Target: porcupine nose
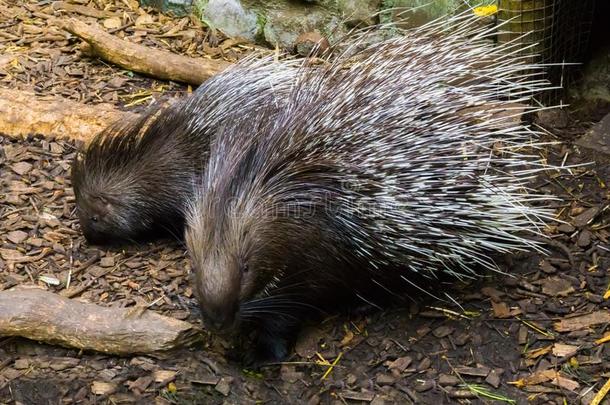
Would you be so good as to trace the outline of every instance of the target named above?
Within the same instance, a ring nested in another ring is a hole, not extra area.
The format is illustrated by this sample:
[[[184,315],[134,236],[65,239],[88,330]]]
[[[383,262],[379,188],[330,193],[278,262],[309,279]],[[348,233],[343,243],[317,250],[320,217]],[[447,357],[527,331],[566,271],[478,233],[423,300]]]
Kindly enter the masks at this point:
[[[237,304],[231,304],[215,307],[211,307],[203,308],[204,318],[204,322],[207,322],[211,327],[217,331],[223,331],[231,328],[235,321],[237,309]]]

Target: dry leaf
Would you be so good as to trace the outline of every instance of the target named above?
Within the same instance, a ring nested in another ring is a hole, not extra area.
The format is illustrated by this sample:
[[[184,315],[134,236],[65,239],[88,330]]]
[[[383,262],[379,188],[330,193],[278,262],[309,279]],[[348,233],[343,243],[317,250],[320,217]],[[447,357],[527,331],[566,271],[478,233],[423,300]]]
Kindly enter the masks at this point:
[[[348,330],[343,338],[340,343],[341,346],[345,346],[349,344],[353,339],[354,337],[354,333],[350,330]]]
[[[564,279],[557,277],[554,277],[543,280],[542,285],[542,290],[543,294],[555,297],[558,296],[566,296],[575,291],[570,282]]]
[[[154,21],[153,17],[148,14],[143,14],[139,16],[138,16],[135,21],[135,24],[137,27],[146,25],[154,23]]]
[[[19,244],[25,240],[28,236],[29,235],[25,232],[18,230],[14,231],[12,231],[7,234],[6,237],[8,240],[15,244]]]
[[[177,373],[176,371],[168,370],[156,370],[153,374],[154,380],[155,382],[160,383],[166,383],[171,381],[175,378]]]
[[[10,64],[16,59],[16,56],[14,55],[6,54],[4,55],[0,55],[0,69],[1,69]]]
[[[534,359],[547,354],[551,351],[552,347],[552,345],[550,345],[545,347],[528,351],[526,354],[526,358],[530,359]]]
[[[55,277],[46,275],[41,275],[40,277],[39,275],[39,280],[49,285],[51,285],[55,286],[60,285],[60,280]]]
[[[553,355],[559,357],[570,357],[576,354],[578,350],[578,346],[568,345],[567,344],[555,343],[553,346],[552,351]]]
[[[94,381],[92,384],[91,391],[96,395],[107,395],[111,394],[115,392],[117,388],[116,384],[100,381]]]
[[[568,390],[573,391],[579,388],[579,384],[575,381],[563,376],[563,373],[550,369],[541,371],[537,372],[529,376],[510,383],[520,388],[527,386],[539,385],[539,384],[550,381],[553,384]]]
[[[506,303],[504,302],[496,302],[492,300],[491,302],[493,310],[494,316],[497,318],[507,318],[511,316],[510,309]]]
[[[14,172],[22,176],[30,172],[33,167],[32,164],[25,162],[21,161],[23,162],[19,162],[12,165],[11,168]]]
[[[122,22],[120,18],[118,17],[110,17],[112,18],[105,19],[103,23],[104,27],[108,29],[116,29],[122,26]]]
[[[567,318],[555,323],[554,326],[555,330],[559,332],[567,332],[584,329],[596,325],[606,323],[610,323],[610,310],[599,310],[601,311],[594,312],[590,314]]]
[[[552,384],[556,385],[562,388],[570,391],[574,391],[578,389],[580,386],[578,382],[562,376],[558,373],[557,373],[555,377],[551,380]]]

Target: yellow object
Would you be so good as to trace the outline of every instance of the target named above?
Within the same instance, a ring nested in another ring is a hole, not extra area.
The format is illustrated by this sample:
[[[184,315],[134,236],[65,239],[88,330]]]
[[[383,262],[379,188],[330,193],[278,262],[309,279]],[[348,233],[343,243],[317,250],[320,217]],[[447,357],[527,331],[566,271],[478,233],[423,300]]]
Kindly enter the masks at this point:
[[[497,13],[498,10],[497,5],[490,5],[486,6],[474,7],[473,12],[476,16],[481,17],[489,16]]]
[[[595,343],[599,345],[600,344],[605,343],[609,341],[610,341],[610,333],[606,333],[604,337],[601,338],[596,340]]]
[[[609,378],[601,389],[600,389],[591,402],[590,405],[599,405],[606,395],[610,389],[610,380]]]
[[[336,366],[342,356],[343,353],[341,351],[333,362],[328,368],[324,374],[321,379],[323,380],[327,378],[327,377],[335,366]]]
[[[177,388],[175,384],[172,382],[170,382],[167,387],[168,392],[173,394],[177,392]]]

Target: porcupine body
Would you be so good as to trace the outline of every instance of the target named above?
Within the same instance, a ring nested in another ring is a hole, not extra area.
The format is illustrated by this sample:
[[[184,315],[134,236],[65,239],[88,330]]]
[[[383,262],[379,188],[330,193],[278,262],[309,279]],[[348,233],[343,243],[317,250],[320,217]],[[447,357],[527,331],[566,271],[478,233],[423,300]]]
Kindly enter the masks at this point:
[[[153,107],[135,121],[116,123],[95,137],[75,159],[72,170],[72,183],[75,191],[77,211],[82,230],[90,243],[110,244],[151,239],[161,236],[182,236],[184,223],[184,203],[192,197],[193,186],[207,162],[211,135],[230,118],[234,124],[242,116],[250,119],[261,109],[269,110],[279,108],[290,88],[297,69],[293,62],[274,63],[268,58],[258,59],[251,57],[246,62],[219,74],[202,84],[192,95],[165,108]]]
[[[536,142],[536,133],[509,114],[505,113],[547,85],[540,77],[540,66],[528,66],[515,45],[496,47],[486,39],[493,33],[477,26],[473,18],[460,16],[421,27],[364,48],[358,39],[329,66],[302,71],[284,109],[271,119],[262,114],[254,120],[223,128],[212,145],[210,161],[199,192],[187,216],[186,241],[195,271],[195,287],[206,321],[218,329],[237,332],[256,331],[255,344],[245,357],[255,363],[284,358],[302,320],[355,299],[374,304],[386,298],[403,297],[404,289],[441,276],[475,277],[486,269],[499,270],[492,256],[516,250],[538,249],[534,240],[551,213],[535,202],[548,198],[528,192],[525,185],[544,165],[537,157],[524,152]],[[244,131],[254,134],[248,143],[238,141]]]

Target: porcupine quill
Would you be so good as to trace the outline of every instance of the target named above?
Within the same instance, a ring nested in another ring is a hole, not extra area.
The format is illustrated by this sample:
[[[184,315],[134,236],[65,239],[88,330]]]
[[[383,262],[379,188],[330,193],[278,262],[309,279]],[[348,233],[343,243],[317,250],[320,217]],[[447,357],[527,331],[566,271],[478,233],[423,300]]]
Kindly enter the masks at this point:
[[[543,66],[532,64],[517,43],[494,46],[489,40],[496,31],[478,26],[475,18],[463,15],[430,23],[379,43],[367,45],[359,37],[346,44],[346,52],[327,65],[313,68],[305,64],[281,112],[264,111],[221,129],[212,144],[209,165],[187,215],[186,241],[195,273],[195,287],[207,325],[241,334],[255,330],[255,343],[245,356],[247,361],[255,364],[284,358],[303,320],[358,300],[374,304],[389,298],[404,296],[404,288],[422,286],[440,277],[475,278],[487,270],[500,271],[493,255],[541,249],[537,239],[553,211],[543,206],[551,197],[527,189],[530,181],[549,166],[534,153],[540,135],[509,112],[549,86],[542,76]],[[244,143],[243,133],[253,134]]]
[[[272,57],[261,58],[254,54],[245,62],[215,76],[204,83],[191,95],[167,107],[153,106],[134,122],[116,122],[98,135],[77,155],[72,168],[72,183],[75,192],[77,212],[82,230],[89,242],[100,244],[113,244],[154,239],[161,236],[183,236],[185,202],[193,197],[194,184],[201,175],[209,155],[210,137],[230,120],[234,126],[241,116],[248,120],[262,109],[267,113],[280,107],[294,82],[297,66],[295,61],[286,60],[275,64]]]

